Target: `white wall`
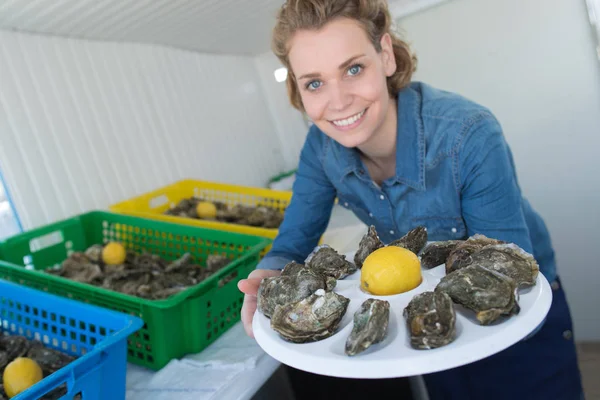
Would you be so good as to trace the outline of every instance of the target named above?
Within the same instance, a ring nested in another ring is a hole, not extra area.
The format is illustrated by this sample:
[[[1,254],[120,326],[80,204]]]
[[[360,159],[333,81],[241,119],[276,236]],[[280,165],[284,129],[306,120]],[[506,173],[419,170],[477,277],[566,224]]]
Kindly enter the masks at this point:
[[[420,64],[415,78],[447,90],[459,92],[491,108],[503,125],[507,139],[513,150],[523,191],[549,225],[558,259],[559,269],[574,316],[577,338],[581,340],[600,340],[600,292],[598,288],[600,273],[597,256],[600,196],[600,90],[600,64],[596,56],[594,36],[586,13],[585,1],[553,0],[551,7],[546,0],[456,0],[422,13],[400,20],[399,24],[417,52]]]
[[[0,31],[0,166],[25,229],[91,209],[104,209],[111,204],[183,178],[190,178],[260,186],[264,186],[269,178],[285,169],[280,147],[253,58],[209,55],[155,46],[94,42]]]
[[[279,61],[272,52],[268,52],[254,58],[261,80],[262,86],[268,100],[269,107],[279,136],[285,161],[286,169],[290,170],[296,168],[298,164],[300,151],[304,143],[308,130],[308,126],[299,111],[292,107],[288,99],[285,82],[276,82],[274,75],[274,71],[282,66]]]

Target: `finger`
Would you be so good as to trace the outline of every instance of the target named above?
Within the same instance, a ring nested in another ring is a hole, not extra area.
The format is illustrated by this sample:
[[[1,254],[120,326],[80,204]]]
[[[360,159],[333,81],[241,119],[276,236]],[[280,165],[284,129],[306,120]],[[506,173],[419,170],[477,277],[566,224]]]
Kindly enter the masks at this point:
[[[245,296],[243,305],[241,313],[242,322],[247,335],[254,338],[252,327],[252,319],[257,307],[257,302],[256,297],[250,296]]]
[[[258,289],[262,280],[262,278],[246,278],[248,279],[243,279],[238,282],[238,286],[239,290],[248,295],[255,296],[257,295]]]

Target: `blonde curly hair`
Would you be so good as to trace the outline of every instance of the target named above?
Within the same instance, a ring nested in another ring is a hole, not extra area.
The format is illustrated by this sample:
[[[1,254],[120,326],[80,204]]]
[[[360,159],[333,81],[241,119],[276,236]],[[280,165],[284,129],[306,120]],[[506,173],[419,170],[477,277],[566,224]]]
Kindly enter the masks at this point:
[[[390,96],[394,96],[410,83],[413,73],[416,69],[417,58],[411,51],[410,46],[391,31],[392,20],[386,0],[288,0],[278,11],[272,37],[271,49],[288,71],[287,86],[289,100],[296,109],[304,111],[304,109],[296,80],[290,66],[289,59],[289,42],[297,30],[317,30],[336,18],[347,18],[355,20],[362,25],[376,50],[381,52],[381,39],[386,32],[391,36],[397,69],[393,75],[387,78],[387,85]]]

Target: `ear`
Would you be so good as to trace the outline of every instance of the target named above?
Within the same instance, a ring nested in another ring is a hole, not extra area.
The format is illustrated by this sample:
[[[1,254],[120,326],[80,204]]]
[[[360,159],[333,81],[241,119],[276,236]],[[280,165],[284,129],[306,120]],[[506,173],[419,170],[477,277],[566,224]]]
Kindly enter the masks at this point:
[[[387,77],[391,76],[395,73],[397,68],[396,61],[393,48],[392,40],[390,35],[391,34],[387,33],[382,36],[380,43],[381,47],[381,54],[383,65],[383,67]]]

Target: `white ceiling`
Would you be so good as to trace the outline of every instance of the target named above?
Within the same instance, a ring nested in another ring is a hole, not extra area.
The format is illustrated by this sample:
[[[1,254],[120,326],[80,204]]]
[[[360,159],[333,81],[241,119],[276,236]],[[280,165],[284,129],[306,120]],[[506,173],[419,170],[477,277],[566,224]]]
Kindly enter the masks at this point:
[[[270,51],[269,40],[276,12],[284,0],[0,0],[0,28],[53,35],[101,40],[152,43],[205,52],[255,55]],[[390,8],[395,16],[401,16],[447,0],[390,0]]]

